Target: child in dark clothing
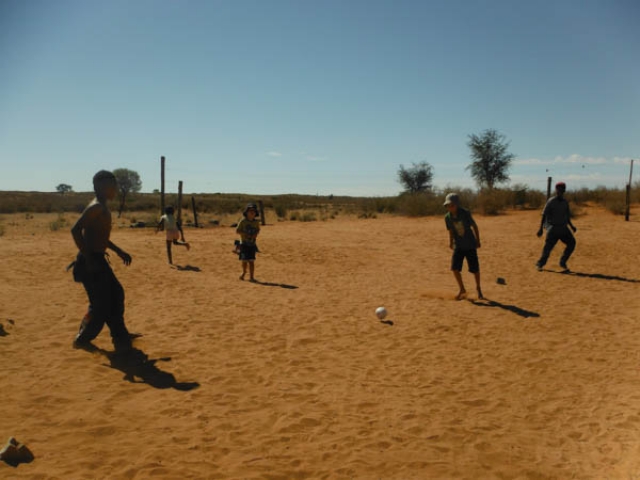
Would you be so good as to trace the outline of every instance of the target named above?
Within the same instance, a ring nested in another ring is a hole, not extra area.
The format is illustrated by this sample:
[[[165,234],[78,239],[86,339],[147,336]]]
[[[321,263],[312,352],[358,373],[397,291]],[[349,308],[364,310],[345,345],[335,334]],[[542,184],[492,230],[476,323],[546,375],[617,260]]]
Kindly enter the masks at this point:
[[[469,211],[459,206],[459,198],[457,194],[453,193],[449,193],[446,197],[444,204],[448,211],[445,220],[446,226],[449,233],[449,246],[453,251],[451,263],[451,268],[460,290],[455,299],[460,300],[466,297],[466,292],[461,274],[464,259],[466,258],[469,271],[474,274],[478,296],[479,299],[484,299],[480,285],[480,273],[477,249],[481,247],[479,230],[474,220]]]
[[[260,224],[257,219],[258,215],[258,210],[256,204],[248,204],[243,213],[243,219],[238,223],[236,231],[240,236],[241,240],[238,250],[239,258],[242,263],[242,273],[239,280],[244,280],[248,268],[251,282],[255,282],[254,271],[255,273],[255,260],[258,249],[256,244],[256,240],[260,230]]]

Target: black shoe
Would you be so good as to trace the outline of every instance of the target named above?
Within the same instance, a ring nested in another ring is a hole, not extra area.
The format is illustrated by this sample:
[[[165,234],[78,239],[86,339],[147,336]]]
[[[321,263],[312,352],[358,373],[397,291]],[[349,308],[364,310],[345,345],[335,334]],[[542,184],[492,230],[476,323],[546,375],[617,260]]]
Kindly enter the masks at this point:
[[[89,341],[83,340],[79,340],[77,336],[73,341],[72,345],[74,349],[81,349],[89,352],[93,352],[97,350],[97,347],[94,345]]]
[[[538,271],[542,271],[544,265],[540,264],[541,263],[536,263],[536,267]]]

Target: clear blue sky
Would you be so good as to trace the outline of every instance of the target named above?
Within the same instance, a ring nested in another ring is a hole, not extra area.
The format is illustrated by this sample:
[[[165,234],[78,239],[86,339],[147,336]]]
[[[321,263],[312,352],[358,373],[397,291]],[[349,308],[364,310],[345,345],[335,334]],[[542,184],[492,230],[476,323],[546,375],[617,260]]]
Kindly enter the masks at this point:
[[[631,158],[640,158],[640,2],[636,0],[496,0],[478,1],[438,0],[208,0],[0,0],[0,190],[54,191],[58,183],[68,183],[77,191],[91,191],[91,176],[99,169],[131,168],[140,174],[146,193],[160,187],[160,155],[167,157],[167,191],[176,192],[178,180],[183,180],[185,192],[294,193],[382,196],[399,193],[398,166],[427,161],[434,167],[436,187],[474,186],[466,167],[470,162],[467,136],[493,127],[506,136],[517,159],[510,172],[511,181],[544,190],[547,175],[567,181],[568,187],[625,186]]]

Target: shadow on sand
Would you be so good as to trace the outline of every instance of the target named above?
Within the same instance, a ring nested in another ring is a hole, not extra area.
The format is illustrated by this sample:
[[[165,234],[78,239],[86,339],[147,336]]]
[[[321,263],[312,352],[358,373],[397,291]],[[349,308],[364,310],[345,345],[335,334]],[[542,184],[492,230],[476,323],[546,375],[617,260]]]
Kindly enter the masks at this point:
[[[183,265],[185,266],[179,265],[175,265],[175,268],[180,271],[187,271],[200,272],[202,271],[199,267],[190,265]]]
[[[261,285],[274,287],[278,287],[286,289],[295,289],[299,288],[297,286],[280,283],[267,282],[256,280],[253,283]]]
[[[173,374],[163,371],[157,366],[157,362],[167,362],[171,361],[171,357],[164,357],[156,359],[150,359],[148,355],[140,349],[133,347],[131,349],[118,351],[107,351],[91,344],[81,348],[87,351],[94,353],[99,353],[108,359],[110,363],[106,366],[120,371],[125,374],[123,379],[132,383],[145,383],[157,389],[166,389],[173,388],[180,391],[189,391],[199,387],[201,385],[196,382],[177,382]]]
[[[526,310],[516,306],[507,304],[503,304],[494,300],[490,300],[485,298],[484,300],[468,300],[472,303],[477,306],[486,307],[491,307],[503,309],[514,313],[524,318],[539,318],[540,314],[536,312]]]
[[[640,283],[640,280],[636,279],[631,279],[619,276],[602,274],[596,273],[589,273],[570,271],[572,270],[566,271],[544,270],[548,272],[556,273],[568,276],[572,276],[590,278],[605,280],[625,282],[632,283]]]

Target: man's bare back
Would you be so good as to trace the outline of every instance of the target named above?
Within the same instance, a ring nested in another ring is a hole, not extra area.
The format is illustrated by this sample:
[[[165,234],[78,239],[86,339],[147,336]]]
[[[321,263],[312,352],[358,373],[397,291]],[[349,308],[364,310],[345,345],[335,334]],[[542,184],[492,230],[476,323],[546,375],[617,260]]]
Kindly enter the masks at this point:
[[[72,228],[72,234],[77,247],[83,254],[88,255],[92,253],[104,253],[110,245],[111,219],[111,214],[107,206],[99,201],[98,199],[94,199],[85,209],[76,223]]]

